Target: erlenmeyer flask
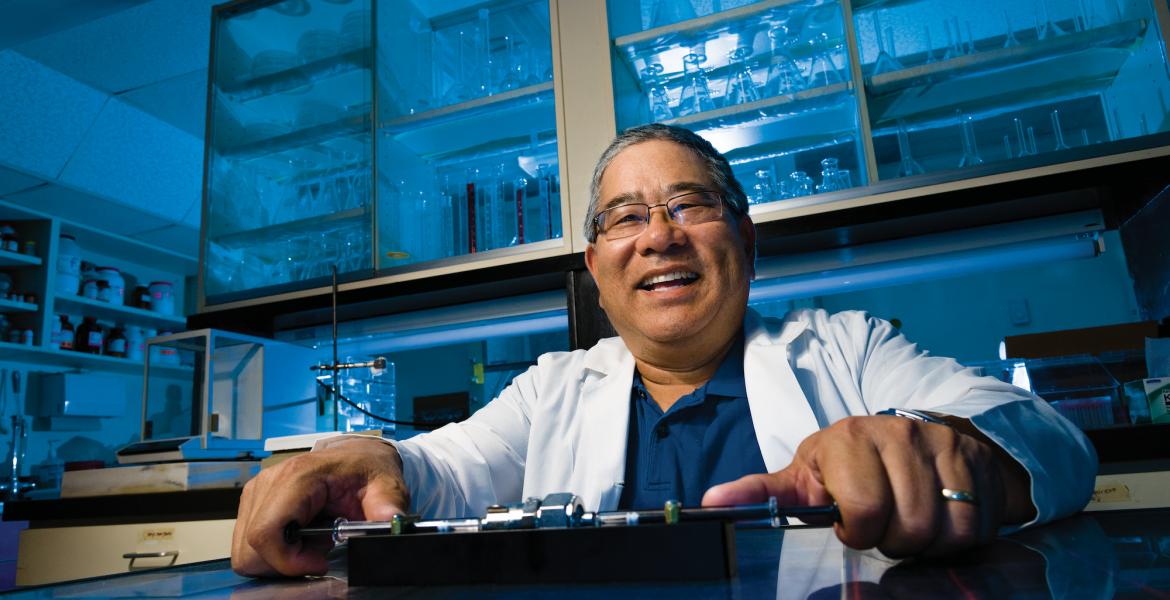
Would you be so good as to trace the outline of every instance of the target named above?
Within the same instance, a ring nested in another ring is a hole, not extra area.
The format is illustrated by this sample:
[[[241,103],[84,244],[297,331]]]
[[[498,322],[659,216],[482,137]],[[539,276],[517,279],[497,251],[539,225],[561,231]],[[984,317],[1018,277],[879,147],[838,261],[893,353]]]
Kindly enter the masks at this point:
[[[651,121],[659,122],[671,119],[674,115],[669,105],[669,98],[666,87],[662,83],[661,77],[664,67],[658,63],[650,63],[642,73],[642,78],[647,90],[648,110]]]
[[[1037,40],[1042,40],[1066,34],[1064,30],[1054,21],[1050,17],[1047,0],[1040,0],[1036,20],[1037,21],[1036,28]]]
[[[908,138],[908,131],[904,122],[900,120],[898,122],[897,139],[900,157],[900,162],[899,177],[904,177],[923,174],[925,171],[912,156]]]
[[[962,56],[966,53],[964,47],[960,25],[957,16],[944,20],[944,25],[946,36],[947,48],[942,60],[948,60]]]
[[[812,88],[841,83],[843,80],[834,60],[834,56],[842,46],[841,40],[833,40],[828,32],[821,32],[812,36],[808,44],[813,48],[814,56],[810,67],[809,80],[809,87]]]
[[[1005,40],[1003,46],[1005,48],[1011,48],[1021,45],[1015,34],[1015,30],[1008,11],[1004,10],[1004,16],[1006,32]]]
[[[957,111],[956,114],[960,124],[962,147],[963,153],[958,165],[960,168],[978,165],[984,162],[979,154],[973,130],[972,117],[968,115],[964,115],[961,111]]]
[[[799,67],[792,57],[789,50],[796,40],[796,38],[786,24],[777,24],[769,30],[768,34],[771,44],[771,58],[766,83],[766,94],[772,96],[790,94],[803,90],[807,85]]]
[[[678,112],[679,116],[684,116],[714,109],[715,105],[710,95],[708,80],[701,64],[707,60],[705,54],[697,53],[693,51],[684,56],[684,84],[682,89]]]
[[[872,74],[877,74],[900,70],[904,68],[894,55],[892,29],[884,29],[881,24],[880,11],[874,10],[872,17],[875,37],[878,49],[878,54],[875,60]]]
[[[745,46],[739,46],[729,52],[729,71],[724,98],[724,106],[753,102],[760,99],[760,95],[755,83],[747,58],[752,54],[752,48]]]

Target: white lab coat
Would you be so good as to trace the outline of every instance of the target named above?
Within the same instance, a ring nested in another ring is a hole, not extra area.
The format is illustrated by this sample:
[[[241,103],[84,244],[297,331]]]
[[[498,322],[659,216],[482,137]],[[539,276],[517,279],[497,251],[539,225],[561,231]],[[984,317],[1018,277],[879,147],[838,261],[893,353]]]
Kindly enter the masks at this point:
[[[993,378],[977,376],[951,359],[928,356],[887,322],[853,310],[831,315],[821,310],[797,310],[782,319],[764,318],[749,309],[745,319],[744,370],[750,411],[762,455],[769,473],[789,465],[800,442],[813,432],[849,415],[868,415],[892,406],[925,409],[966,418],[1023,464],[1032,477],[1032,497],[1041,523],[1082,509],[1091,495],[1097,463],[1095,452],[1083,434],[1041,399]],[[401,454],[414,510],[428,516],[481,515],[488,505],[565,491],[579,494],[587,510],[615,510],[622,491],[634,359],[620,338],[607,338],[587,350],[544,354],[494,400],[467,420],[395,444]]]

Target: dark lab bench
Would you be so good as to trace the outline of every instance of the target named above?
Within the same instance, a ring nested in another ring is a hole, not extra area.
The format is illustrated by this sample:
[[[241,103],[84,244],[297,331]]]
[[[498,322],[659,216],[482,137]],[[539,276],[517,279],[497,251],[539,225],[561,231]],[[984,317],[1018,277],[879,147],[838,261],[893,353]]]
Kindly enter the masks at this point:
[[[859,552],[842,547],[829,529],[741,530],[736,533],[738,575],[735,579],[703,582],[645,582],[602,585],[508,585],[363,588],[347,586],[345,550],[336,552],[329,577],[278,579],[249,579],[232,574],[227,559],[22,590],[13,593],[12,599],[75,597],[269,598],[276,597],[339,598],[409,597],[414,598],[479,596],[518,598],[557,596],[560,600],[605,595],[608,599],[658,597],[683,598],[980,598],[1166,598],[1170,593],[1170,508],[1089,513],[1001,538],[986,546],[940,561],[894,561],[874,552]]]

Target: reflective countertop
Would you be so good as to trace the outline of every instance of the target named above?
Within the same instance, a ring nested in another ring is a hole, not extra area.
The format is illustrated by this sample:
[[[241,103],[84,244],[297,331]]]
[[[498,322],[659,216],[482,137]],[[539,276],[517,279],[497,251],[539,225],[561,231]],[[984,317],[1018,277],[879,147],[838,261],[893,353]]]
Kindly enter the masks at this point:
[[[861,552],[842,547],[830,529],[742,530],[735,535],[739,575],[732,580],[694,583],[654,582],[606,585],[505,585],[361,588],[347,586],[345,551],[338,552],[328,577],[292,579],[249,579],[232,574],[228,561],[222,560],[15,591],[11,598],[276,598],[453,597],[476,596],[520,598],[556,595],[561,598],[604,596],[611,598],[669,597],[674,598],[997,598],[1170,598],[1170,509],[1085,514],[997,539],[991,544],[945,560],[891,560],[874,551]]]

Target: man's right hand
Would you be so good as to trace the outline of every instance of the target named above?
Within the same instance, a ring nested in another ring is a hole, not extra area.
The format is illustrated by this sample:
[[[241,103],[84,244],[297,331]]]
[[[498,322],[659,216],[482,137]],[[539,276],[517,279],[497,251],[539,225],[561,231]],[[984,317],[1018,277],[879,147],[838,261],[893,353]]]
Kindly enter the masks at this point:
[[[292,521],[304,527],[319,515],[357,520],[389,521],[395,514],[405,514],[410,505],[410,494],[403,479],[401,460],[393,446],[379,440],[352,437],[339,439],[326,448],[295,457],[263,471],[244,487],[233,535],[231,559],[233,571],[246,576],[273,576],[324,575],[329,568],[325,555],[331,545],[316,543],[312,540],[287,543],[284,537],[285,527]]]

